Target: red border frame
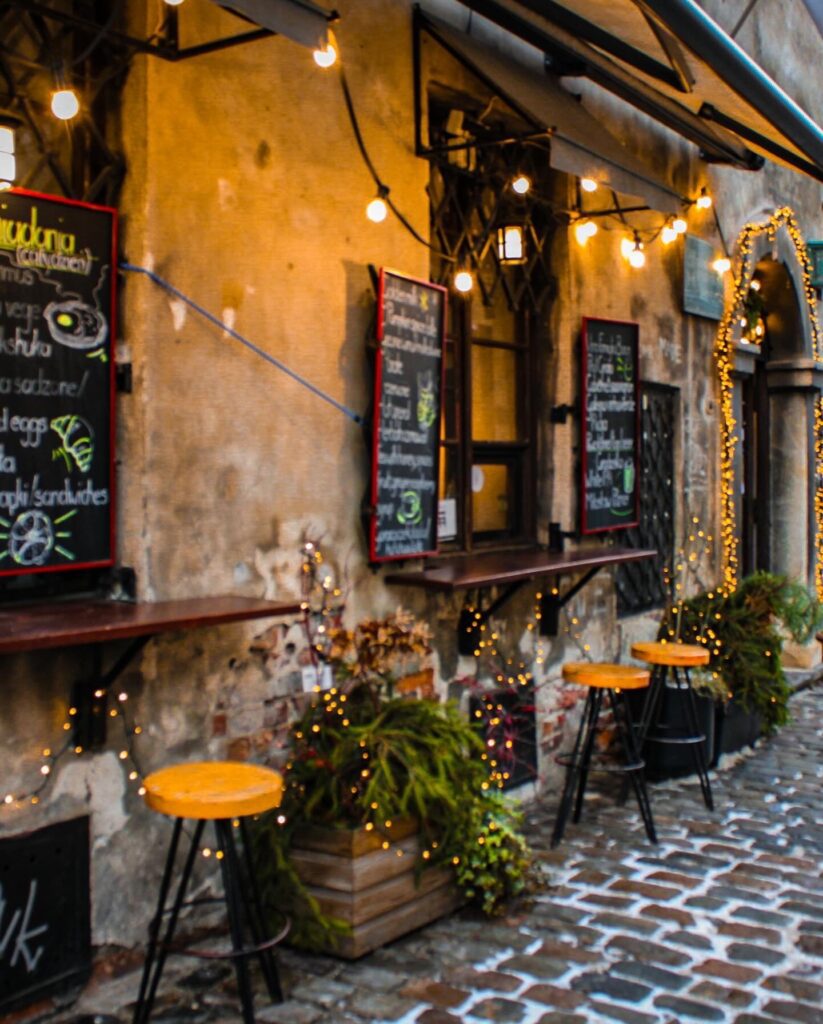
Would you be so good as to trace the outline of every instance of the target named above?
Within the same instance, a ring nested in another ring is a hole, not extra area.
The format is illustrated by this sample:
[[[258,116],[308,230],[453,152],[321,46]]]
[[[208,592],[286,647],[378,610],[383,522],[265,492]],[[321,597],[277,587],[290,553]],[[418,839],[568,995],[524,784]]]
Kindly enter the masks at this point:
[[[379,273],[377,304],[376,333],[377,348],[374,378],[374,408],[372,437],[371,480],[371,504],[372,508],[369,527],[369,561],[379,563],[427,557],[437,555],[440,548],[397,555],[379,555],[375,553],[377,538],[377,502],[378,456],[381,421],[381,395],[383,368],[384,302],[385,278],[387,274],[442,293],[440,333],[441,353],[441,374],[437,420],[439,432],[442,416],[442,398],[445,380],[445,349],[448,295],[448,288],[430,281],[407,275],[389,268],[381,267]],[[435,479],[439,483],[441,446],[438,432],[434,469]],[[435,509],[436,513],[440,495],[438,489]],[[435,525],[435,544],[437,530]]]
[[[63,565],[53,565],[37,568],[13,570],[0,570],[0,577],[18,576],[58,572],[71,572],[93,568],[107,568],[115,564],[117,494],[115,469],[116,465],[115,450],[116,433],[115,412],[116,375],[115,354],[117,334],[118,212],[116,208],[38,192],[21,188],[12,188],[8,194],[25,196],[61,205],[67,205],[110,214],[112,219],[111,230],[111,278],[110,291],[111,313],[109,325],[109,382],[110,400],[109,417],[110,425],[109,448],[109,490],[110,494],[109,515],[109,536],[110,558],[105,560]]]
[[[581,457],[580,492],[580,531],[582,535],[594,535],[638,526],[640,519],[640,453],[641,431],[640,375],[639,356],[639,323],[596,317],[583,317],[581,335],[581,354],[580,369],[581,391],[580,441]],[[634,332],[633,342],[635,369],[634,393],[635,397],[635,427],[634,450],[635,476],[635,512],[633,521],[613,525],[591,528],[587,527],[586,502],[586,482],[588,463],[588,452],[586,442],[586,431],[588,396],[587,388],[588,344],[589,324],[600,323],[631,327]]]

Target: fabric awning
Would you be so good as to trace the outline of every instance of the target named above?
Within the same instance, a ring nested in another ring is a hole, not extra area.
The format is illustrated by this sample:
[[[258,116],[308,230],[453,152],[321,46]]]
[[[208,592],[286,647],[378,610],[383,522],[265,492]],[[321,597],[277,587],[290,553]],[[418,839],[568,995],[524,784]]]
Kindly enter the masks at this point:
[[[509,105],[538,132],[545,132],[549,138],[549,163],[555,169],[580,177],[588,177],[627,196],[638,198],[653,208],[668,213],[677,213],[682,206],[683,198],[640,159],[627,150],[587,109],[552,76],[535,72],[493,49],[429,16],[421,16],[419,22],[421,30]],[[448,78],[448,67],[431,54],[426,57],[426,76]]]
[[[323,9],[309,0],[216,0],[220,6],[262,27],[312,49],[323,49],[327,46],[329,22],[337,18],[337,14]]]
[[[567,66],[567,74],[585,76],[699,144],[708,159],[723,160],[753,169],[766,157],[823,180],[823,130],[692,0],[463,0],[464,4],[501,27],[545,51],[548,59]],[[807,0],[800,16],[814,32],[813,13],[821,9],[821,0]]]

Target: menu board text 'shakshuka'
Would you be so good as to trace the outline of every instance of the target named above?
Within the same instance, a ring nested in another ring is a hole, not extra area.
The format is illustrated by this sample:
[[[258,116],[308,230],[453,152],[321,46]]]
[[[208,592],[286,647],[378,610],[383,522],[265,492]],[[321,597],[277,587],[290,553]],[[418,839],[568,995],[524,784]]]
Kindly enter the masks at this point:
[[[446,292],[442,287],[406,277],[381,268],[378,302],[378,350],[375,379],[375,413],[372,461],[372,510],[370,534],[370,559],[376,561],[418,557],[437,551],[439,441]]]
[[[635,526],[639,518],[639,408],[638,329],[636,324],[584,318],[582,335],[582,402],[581,435],[582,443],[581,532],[587,534]]]
[[[22,191],[0,193],[0,576],[110,565],[113,561],[113,342],[116,211]]]

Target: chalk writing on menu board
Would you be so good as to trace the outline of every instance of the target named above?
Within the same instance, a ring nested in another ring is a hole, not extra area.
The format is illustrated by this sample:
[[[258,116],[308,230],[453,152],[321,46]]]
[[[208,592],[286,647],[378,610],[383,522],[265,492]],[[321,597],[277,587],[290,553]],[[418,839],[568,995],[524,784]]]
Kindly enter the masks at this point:
[[[375,426],[373,444],[372,505],[370,556],[373,562],[435,553],[437,545],[439,435],[446,290],[438,286],[408,278],[386,269],[381,270],[378,304],[378,355],[375,382]]]
[[[634,324],[586,318],[583,327],[582,366],[582,471],[583,475],[581,493],[582,518],[581,532],[590,533],[635,526],[638,519],[638,463],[639,449],[638,426],[638,327]]]
[[[116,213],[112,210],[24,192],[0,192],[0,513],[0,576],[112,564],[113,559],[112,344],[114,246]]]

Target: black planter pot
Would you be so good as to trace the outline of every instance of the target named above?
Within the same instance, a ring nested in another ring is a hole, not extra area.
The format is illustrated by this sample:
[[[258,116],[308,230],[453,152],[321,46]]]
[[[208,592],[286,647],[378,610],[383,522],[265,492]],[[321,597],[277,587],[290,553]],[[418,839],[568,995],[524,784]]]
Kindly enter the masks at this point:
[[[714,768],[722,754],[735,752],[753,744],[762,733],[763,727],[762,717],[759,713],[747,710],[739,701],[732,699],[727,704],[717,704],[715,715],[715,745],[714,758],[711,764]]]
[[[653,780],[661,780],[696,773],[693,745],[680,743],[665,743],[648,741],[643,752],[647,777]],[[688,720],[685,702],[689,697],[686,692],[666,686],[661,701],[657,727],[650,729],[651,733],[671,731],[672,736],[689,734]],[[715,744],[715,703],[712,698],[694,693],[699,728],[704,738],[703,745],[706,764],[713,764]],[[634,721],[639,721],[645,697],[642,691],[634,691],[631,695],[631,708]]]

